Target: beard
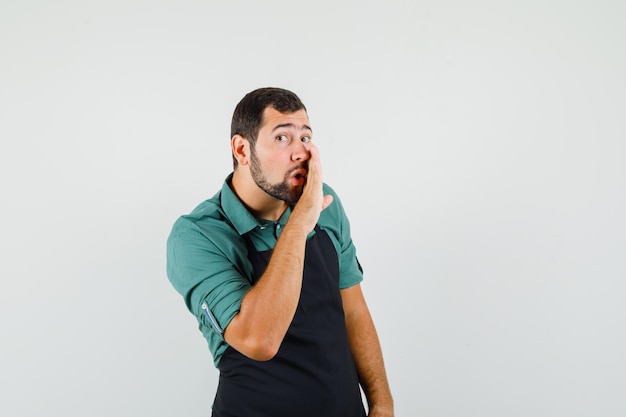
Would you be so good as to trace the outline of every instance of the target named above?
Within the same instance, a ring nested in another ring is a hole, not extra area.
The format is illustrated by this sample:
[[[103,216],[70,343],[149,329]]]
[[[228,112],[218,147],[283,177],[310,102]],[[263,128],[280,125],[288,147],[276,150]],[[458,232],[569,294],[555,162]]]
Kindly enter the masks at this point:
[[[290,187],[289,180],[292,172],[302,167],[300,166],[297,167],[285,174],[283,181],[279,183],[271,183],[265,178],[261,164],[257,157],[255,150],[251,149],[250,167],[250,171],[253,179],[256,184],[260,188],[266,193],[271,196],[292,205],[298,201],[302,194],[303,188],[301,187]]]

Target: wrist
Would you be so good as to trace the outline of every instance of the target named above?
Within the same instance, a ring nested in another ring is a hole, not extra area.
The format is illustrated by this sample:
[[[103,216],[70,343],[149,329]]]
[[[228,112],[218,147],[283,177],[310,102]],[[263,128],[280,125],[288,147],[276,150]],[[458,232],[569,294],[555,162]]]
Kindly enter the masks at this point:
[[[294,237],[300,237],[305,239],[308,235],[313,229],[315,225],[314,223],[312,227],[309,219],[294,210],[286,223],[282,233],[289,233],[290,235],[294,235]]]
[[[388,395],[378,396],[376,399],[370,398],[371,401],[368,401],[369,411],[369,417],[394,417],[394,404],[393,399],[389,393]]]
[[[310,231],[306,225],[300,222],[295,219],[290,218],[285,225],[281,233],[280,237],[284,239],[294,240],[299,241],[306,241],[308,235]]]
[[[394,417],[394,413],[393,406],[392,404],[390,405],[376,405],[370,408],[369,410],[368,417]]]

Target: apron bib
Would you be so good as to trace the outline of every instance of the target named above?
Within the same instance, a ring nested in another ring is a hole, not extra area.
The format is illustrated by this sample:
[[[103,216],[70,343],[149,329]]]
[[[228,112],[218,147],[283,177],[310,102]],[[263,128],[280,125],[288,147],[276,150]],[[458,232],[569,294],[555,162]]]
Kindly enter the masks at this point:
[[[336,250],[328,235],[316,225],[314,234],[306,244],[302,289],[296,313],[278,352],[274,358],[265,362],[255,361],[246,357],[231,347],[226,350],[219,363],[220,375],[219,384],[213,407],[213,417],[364,417],[365,413],[360,392],[355,364],[349,347],[339,286],[339,266]],[[269,261],[272,251],[257,252],[249,238],[245,235],[249,258],[253,267],[253,285],[261,277]]]

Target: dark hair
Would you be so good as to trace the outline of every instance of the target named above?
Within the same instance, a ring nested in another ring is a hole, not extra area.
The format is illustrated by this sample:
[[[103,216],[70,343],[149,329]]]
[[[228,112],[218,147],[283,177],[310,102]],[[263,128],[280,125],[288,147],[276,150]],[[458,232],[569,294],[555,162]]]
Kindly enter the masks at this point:
[[[267,107],[272,107],[282,113],[292,113],[306,108],[297,95],[291,91],[279,88],[268,87],[255,90],[249,93],[239,102],[234,111],[231,124],[231,138],[238,134],[247,139],[253,149],[262,123],[263,113]],[[233,154],[233,159],[234,167],[238,166]]]

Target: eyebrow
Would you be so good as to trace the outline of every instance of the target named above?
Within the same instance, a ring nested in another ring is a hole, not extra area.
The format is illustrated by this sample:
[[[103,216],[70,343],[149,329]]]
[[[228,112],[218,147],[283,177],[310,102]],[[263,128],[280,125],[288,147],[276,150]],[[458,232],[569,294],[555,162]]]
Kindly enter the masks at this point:
[[[273,128],[272,132],[282,128],[290,128],[299,129],[297,128],[299,127],[292,123],[285,123],[277,125]],[[306,125],[302,125],[302,127],[298,130],[309,130],[311,133],[312,131],[311,127],[305,124]]]

